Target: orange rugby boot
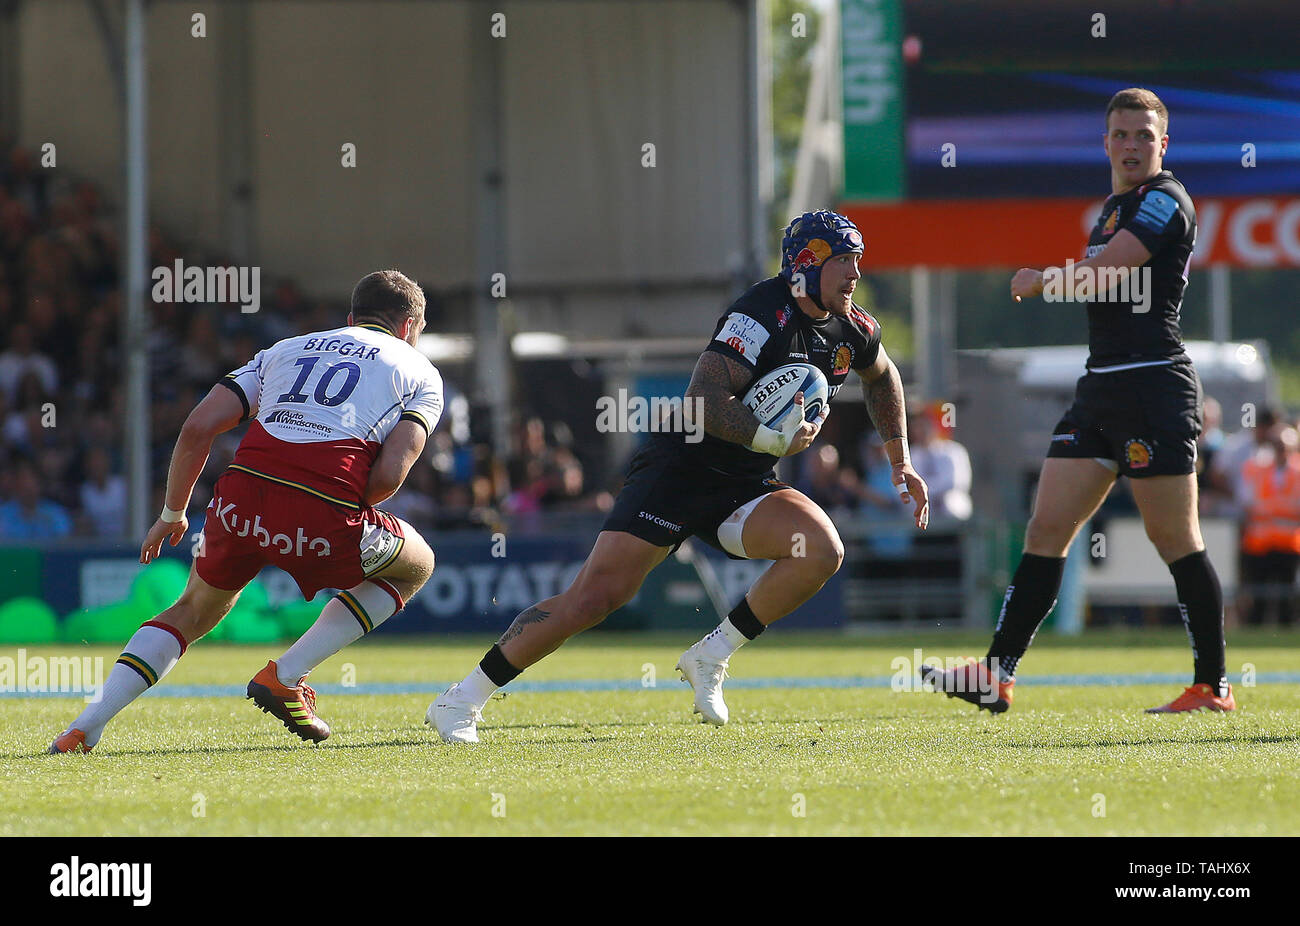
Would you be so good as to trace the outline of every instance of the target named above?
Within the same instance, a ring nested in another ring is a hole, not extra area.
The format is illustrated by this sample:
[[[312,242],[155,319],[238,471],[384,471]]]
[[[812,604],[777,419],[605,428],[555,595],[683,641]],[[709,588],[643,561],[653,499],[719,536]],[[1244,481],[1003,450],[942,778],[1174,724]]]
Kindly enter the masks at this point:
[[[48,753],[53,755],[70,753],[83,754],[89,753],[93,747],[85,744],[85,732],[77,729],[69,729],[57,737],[48,749]]]
[[[1226,696],[1220,697],[1215,694],[1213,687],[1203,682],[1187,687],[1183,693],[1171,702],[1161,706],[1146,709],[1145,713],[1174,713],[1207,710],[1217,712],[1231,711],[1237,709],[1230,684]]]
[[[326,739],[331,733],[329,726],[315,714],[315,691],[300,680],[298,686],[291,688],[285,686],[278,681],[276,664],[274,659],[249,682],[246,697],[254,702],[263,712],[268,713],[280,720],[289,731],[304,740],[318,743]]]
[[[919,668],[922,682],[933,682],[935,690],[971,703],[992,713],[1001,713],[1007,711],[1013,701],[1014,678],[1003,680],[994,676],[983,662],[972,657],[963,665],[948,669],[924,664]]]

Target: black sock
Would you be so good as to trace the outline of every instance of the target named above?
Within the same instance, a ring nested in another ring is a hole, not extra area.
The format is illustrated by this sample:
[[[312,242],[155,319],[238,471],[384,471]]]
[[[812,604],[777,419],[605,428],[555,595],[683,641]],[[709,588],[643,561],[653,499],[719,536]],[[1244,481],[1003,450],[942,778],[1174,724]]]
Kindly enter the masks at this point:
[[[1174,578],[1179,606],[1192,646],[1194,661],[1194,684],[1208,684],[1220,696],[1226,696],[1227,690],[1225,645],[1223,629],[1223,598],[1219,579],[1206,553],[1202,550],[1179,559],[1167,566]]]
[[[1031,643],[1038,628],[1055,605],[1062,579],[1065,558],[1047,557],[1024,553],[1006,593],[987,658],[990,668],[996,659],[1000,675],[1005,678],[1013,678],[1018,663]]]
[[[728,617],[734,627],[738,630],[749,640],[753,640],[767,628],[759,621],[748,604],[747,599],[743,599],[730,613]]]
[[[523,671],[513,666],[506,658],[498,645],[494,645],[479,662],[479,667],[492,682],[499,687],[503,687],[518,676]]]

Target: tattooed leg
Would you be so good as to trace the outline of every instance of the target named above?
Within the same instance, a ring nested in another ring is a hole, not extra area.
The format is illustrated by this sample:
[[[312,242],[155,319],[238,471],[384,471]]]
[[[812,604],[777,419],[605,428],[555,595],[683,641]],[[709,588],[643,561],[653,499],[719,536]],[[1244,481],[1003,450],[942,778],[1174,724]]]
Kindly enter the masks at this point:
[[[547,599],[520,613],[498,641],[497,648],[514,669],[525,669],[555,650],[568,638],[599,623],[633,597],[649,572],[662,561],[669,551],[668,547],[656,547],[626,532],[601,532],[587,561],[570,586],[561,594]]]
[[[497,642],[499,646],[503,646],[511,640],[520,635],[530,625],[540,623],[550,616],[549,612],[543,609],[538,605],[534,605],[519,614]]]

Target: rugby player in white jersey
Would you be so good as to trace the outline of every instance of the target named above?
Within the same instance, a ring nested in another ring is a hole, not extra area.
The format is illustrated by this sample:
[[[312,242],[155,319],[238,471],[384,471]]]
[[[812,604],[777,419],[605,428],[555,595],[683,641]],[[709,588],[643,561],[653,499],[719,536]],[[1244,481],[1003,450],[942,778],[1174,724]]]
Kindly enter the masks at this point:
[[[441,375],[415,347],[424,326],[425,299],[419,285],[395,270],[366,275],[354,288],[347,326],[279,341],[221,380],[187,417],[173,451],[163,511],[142,542],[140,563],[153,562],[165,540],[176,546],[187,534],[190,497],[217,435],[253,418],[230,466],[216,482],[187,587],[177,602],[137,630],[116,662],[97,702],[90,704],[51,745],[50,753],[87,752],[98,743],[107,722],[168,673],[191,644],[214,628],[232,608],[244,587],[267,565],[277,566],[292,575],[307,600],[326,587],[344,589],[326,603],[317,622],[277,660],[272,660],[248,684],[248,697],[302,739],[318,743],[331,735],[328,725],[315,714],[315,695],[304,679],[315,666],[397,613],[430,577],[435,561],[430,547],[410,525],[374,507],[398,491],[443,411]]]

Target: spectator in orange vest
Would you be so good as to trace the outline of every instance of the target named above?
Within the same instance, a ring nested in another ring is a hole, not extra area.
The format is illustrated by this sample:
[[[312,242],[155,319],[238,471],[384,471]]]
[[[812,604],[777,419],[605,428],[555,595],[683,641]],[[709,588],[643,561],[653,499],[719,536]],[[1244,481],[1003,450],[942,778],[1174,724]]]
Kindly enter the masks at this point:
[[[1295,429],[1278,423],[1268,430],[1266,440],[1242,468],[1245,510],[1242,532],[1242,558],[1243,588],[1250,600],[1249,610],[1243,609],[1249,624],[1262,624],[1270,604],[1277,602],[1279,624],[1290,625],[1294,618],[1295,582],[1300,559],[1300,440]]]

